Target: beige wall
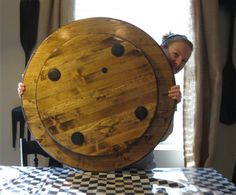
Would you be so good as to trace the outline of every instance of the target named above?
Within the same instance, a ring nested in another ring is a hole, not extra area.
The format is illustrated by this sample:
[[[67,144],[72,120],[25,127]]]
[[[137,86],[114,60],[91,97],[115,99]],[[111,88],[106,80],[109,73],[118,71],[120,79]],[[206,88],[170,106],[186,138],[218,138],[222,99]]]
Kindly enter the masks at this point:
[[[1,46],[0,51],[1,55],[0,74],[0,80],[1,78],[0,87],[1,92],[0,97],[0,101],[1,105],[0,110],[0,164],[9,165],[15,165],[19,164],[19,151],[12,148],[11,118],[11,110],[15,107],[20,105],[20,101],[17,94],[16,90],[17,84],[21,78],[21,74],[24,69],[24,54],[19,40],[19,1],[17,0],[10,1],[6,0],[1,0],[1,15],[0,20],[1,24],[0,28],[1,34]]]

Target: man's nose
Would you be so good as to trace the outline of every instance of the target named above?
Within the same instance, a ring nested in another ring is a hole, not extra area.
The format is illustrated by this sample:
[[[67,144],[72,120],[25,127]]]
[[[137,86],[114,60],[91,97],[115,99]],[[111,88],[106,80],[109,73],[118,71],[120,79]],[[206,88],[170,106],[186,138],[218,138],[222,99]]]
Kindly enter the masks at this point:
[[[176,66],[180,66],[182,63],[182,59],[180,58],[176,58],[175,61]]]

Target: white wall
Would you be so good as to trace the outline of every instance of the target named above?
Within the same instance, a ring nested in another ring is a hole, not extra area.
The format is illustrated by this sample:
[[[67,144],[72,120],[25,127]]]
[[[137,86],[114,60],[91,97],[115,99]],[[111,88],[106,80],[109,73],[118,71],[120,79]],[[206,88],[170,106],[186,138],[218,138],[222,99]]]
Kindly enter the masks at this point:
[[[17,85],[21,78],[21,74],[24,69],[24,54],[20,44],[19,23],[19,1],[15,0],[11,1],[7,0],[1,0],[1,15],[0,19],[1,43],[0,54],[1,52],[0,77],[1,80],[0,85],[0,92],[1,90],[0,99],[1,106],[0,110],[0,164],[9,165],[15,165],[19,164],[19,151],[12,148],[11,110],[15,107],[20,105],[20,100],[18,97],[16,89]]]

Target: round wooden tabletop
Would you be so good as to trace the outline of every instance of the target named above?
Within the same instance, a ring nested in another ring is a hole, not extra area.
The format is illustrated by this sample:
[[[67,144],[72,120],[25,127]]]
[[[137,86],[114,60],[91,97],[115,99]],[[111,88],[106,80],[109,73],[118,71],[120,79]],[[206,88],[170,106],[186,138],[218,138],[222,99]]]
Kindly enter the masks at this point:
[[[32,133],[44,150],[59,161],[70,166],[90,171],[106,171],[125,167],[143,158],[154,149],[168,129],[173,116],[175,102],[169,98],[166,94],[175,81],[171,67],[165,55],[157,43],[147,34],[136,26],[120,20],[109,18],[89,18],[76,21],[64,26],[56,31],[41,43],[32,56],[25,72],[23,81],[26,87],[26,91],[22,97],[22,102],[25,118]]]

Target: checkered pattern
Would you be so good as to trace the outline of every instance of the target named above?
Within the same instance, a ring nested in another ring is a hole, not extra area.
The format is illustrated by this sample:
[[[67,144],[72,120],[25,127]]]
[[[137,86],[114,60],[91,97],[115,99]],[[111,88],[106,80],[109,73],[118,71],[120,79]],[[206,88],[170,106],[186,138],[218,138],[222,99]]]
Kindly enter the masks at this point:
[[[174,177],[176,177],[175,173],[173,172],[173,179],[168,179],[158,178],[158,169],[147,171],[135,169],[123,170],[108,172],[86,172],[71,168],[52,168],[44,167],[46,168],[23,167],[10,167],[0,166],[0,194],[22,194],[20,195],[29,194],[48,194],[52,195],[73,194],[139,194],[180,194],[184,193],[191,194],[194,192],[198,192],[198,194],[236,194],[236,187],[213,169],[177,169],[187,177],[186,183]],[[172,169],[168,169],[168,171],[162,171],[162,173],[172,173]]]
[[[190,183],[194,183],[195,186],[199,186],[198,187],[202,192],[206,192],[207,195],[208,193],[207,192],[211,191],[211,194],[234,194],[236,195],[236,186],[232,183],[228,183],[230,182],[219,173],[215,170],[210,168],[199,168],[197,169],[183,169],[183,171],[187,178],[189,182]]]

